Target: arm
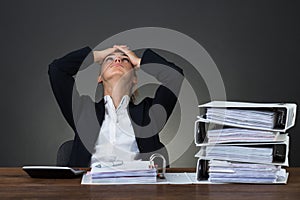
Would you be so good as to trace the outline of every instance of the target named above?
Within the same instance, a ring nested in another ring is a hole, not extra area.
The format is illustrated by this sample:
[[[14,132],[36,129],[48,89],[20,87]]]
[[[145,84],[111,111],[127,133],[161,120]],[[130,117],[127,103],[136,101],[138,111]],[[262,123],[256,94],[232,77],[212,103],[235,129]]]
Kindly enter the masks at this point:
[[[48,72],[52,89],[55,97],[61,110],[63,115],[71,127],[76,130],[73,118],[72,105],[72,100],[74,81],[75,83],[73,76],[76,75],[85,58],[89,55],[88,60],[93,60],[91,53],[90,55],[91,49],[88,47],[86,47],[81,49],[74,51],[58,59],[55,59],[49,66]]]
[[[147,98],[143,101],[145,104],[144,111],[152,113],[147,113],[145,120],[140,126],[146,126],[152,121],[156,121],[156,125],[152,124],[156,127],[157,133],[162,129],[167,120],[171,114],[176,104],[178,95],[184,78],[183,74],[183,70],[171,62],[169,62],[165,59],[151,50],[149,49],[146,50],[141,58],[139,58],[131,51],[125,46],[121,47],[119,46],[115,46],[120,50],[127,54],[134,66],[141,69],[156,78],[161,84],[156,91],[154,98]],[[158,107],[154,105],[159,105]],[[152,119],[150,119],[150,114]],[[161,108],[162,105],[163,111]]]
[[[109,54],[115,50],[115,48],[110,48],[100,51],[93,51],[91,54],[92,48],[86,47],[81,49],[74,51],[60,58],[54,60],[49,66],[48,72],[52,89],[59,106],[61,110],[63,115],[71,127],[76,130],[73,116],[72,105],[73,95],[78,93],[73,93],[73,90],[75,81],[73,77],[80,70],[84,69],[94,62],[101,63],[104,58]]]
[[[146,50],[141,58],[137,57],[134,52],[133,52],[125,45],[120,46],[116,45],[114,47],[122,51],[127,54],[135,68],[140,68],[147,73],[153,76],[163,84],[157,89],[152,105],[159,104],[163,106],[166,110],[169,117],[176,103],[177,99],[181,86],[184,77],[183,70],[177,66],[173,63],[168,61],[153,51],[149,49]],[[150,63],[152,65],[146,65]]]
[[[160,82],[161,82],[161,86],[157,90],[155,94],[154,98],[152,102],[152,105],[158,104],[162,105],[167,113],[167,117],[168,119],[173,110],[177,101],[177,98],[179,94],[183,79],[184,79],[183,70],[177,66],[173,63],[168,61],[153,51],[148,48],[144,53],[141,60],[141,69],[147,73],[153,76]]]

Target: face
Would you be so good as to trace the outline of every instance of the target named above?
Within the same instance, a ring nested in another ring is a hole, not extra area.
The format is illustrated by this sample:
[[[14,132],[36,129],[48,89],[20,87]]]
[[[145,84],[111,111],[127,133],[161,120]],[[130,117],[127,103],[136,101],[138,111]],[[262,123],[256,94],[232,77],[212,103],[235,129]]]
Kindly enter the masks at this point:
[[[133,80],[135,79],[135,75],[134,71],[133,66],[128,56],[122,52],[114,52],[106,57],[103,62],[102,65],[101,69],[101,73],[99,77],[98,82],[109,81],[116,81],[120,80],[121,77],[125,78],[126,77]]]

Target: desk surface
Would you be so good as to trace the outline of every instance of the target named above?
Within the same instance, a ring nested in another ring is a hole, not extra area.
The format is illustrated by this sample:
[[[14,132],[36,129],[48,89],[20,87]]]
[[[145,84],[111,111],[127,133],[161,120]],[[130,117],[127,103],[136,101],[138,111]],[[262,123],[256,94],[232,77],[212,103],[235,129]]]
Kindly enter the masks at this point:
[[[81,178],[71,179],[35,179],[31,178],[20,168],[0,168],[0,198],[44,198],[63,199],[67,198],[74,199],[89,199],[93,198],[106,199],[186,199],[220,199],[224,200],[229,199],[241,199],[245,200],[250,199],[273,199],[271,200],[278,199],[300,199],[300,168],[288,168],[290,175],[287,185],[261,185],[239,184],[204,185],[122,185],[102,186],[92,185],[80,185]],[[183,171],[192,171],[187,169],[180,169]]]

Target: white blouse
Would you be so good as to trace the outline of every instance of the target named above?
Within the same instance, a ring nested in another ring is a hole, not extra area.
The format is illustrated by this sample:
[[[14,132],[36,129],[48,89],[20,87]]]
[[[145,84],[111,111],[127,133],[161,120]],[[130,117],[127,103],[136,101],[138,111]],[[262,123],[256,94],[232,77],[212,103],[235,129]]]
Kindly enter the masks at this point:
[[[104,96],[105,112],[105,117],[99,133],[99,135],[95,145],[95,151],[92,157],[91,161],[91,165],[96,162],[103,161],[110,162],[118,160],[126,161],[130,161],[134,160],[139,151],[136,141],[134,132],[128,112],[127,108],[129,103],[130,99],[128,95],[124,95],[119,105],[116,110],[112,100],[112,98],[108,95]]]

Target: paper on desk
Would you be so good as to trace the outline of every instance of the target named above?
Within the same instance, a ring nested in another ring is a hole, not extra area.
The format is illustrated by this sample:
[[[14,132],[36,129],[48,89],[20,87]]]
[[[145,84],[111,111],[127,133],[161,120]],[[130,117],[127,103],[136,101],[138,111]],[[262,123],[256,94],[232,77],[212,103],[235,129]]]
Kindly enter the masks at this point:
[[[150,181],[136,180],[133,179],[129,180],[125,180],[117,178],[113,180],[108,181],[103,179],[94,179],[92,178],[90,173],[87,173],[83,175],[82,179],[81,184],[86,185],[114,185],[133,184],[191,184],[195,182],[195,173],[166,173],[165,175],[166,179],[156,179],[156,176],[154,181]]]
[[[220,184],[218,183],[212,183],[207,180],[201,181],[197,181],[196,178],[196,173],[190,173],[185,172],[181,173],[165,173],[165,179],[157,179],[154,181],[132,181],[134,180],[124,181],[116,178],[116,179],[109,181],[106,180],[102,181],[102,179],[92,179],[91,175],[88,173],[84,174],[82,178],[81,184],[84,185],[115,185],[136,184]]]
[[[108,166],[102,164],[103,162],[98,162],[94,163],[91,169],[91,173],[94,174],[105,173],[110,172],[114,172],[121,171],[119,172],[134,171],[138,171],[138,170],[142,171],[146,171],[150,169],[149,167],[150,165],[150,161],[125,161],[120,164],[121,165],[109,166],[108,164],[106,165]],[[102,165],[102,167],[98,167],[96,166],[101,166],[101,163]]]
[[[139,184],[217,184],[238,183],[234,179],[230,179],[226,180],[227,182],[228,183],[222,182],[212,182],[209,180],[205,180],[197,181],[196,177],[196,173],[188,173],[184,172],[186,173],[166,173],[165,175],[166,179],[158,179],[154,181],[151,182],[147,181],[136,181],[128,180],[130,181],[121,180],[117,179],[109,181],[103,181],[96,179],[92,179],[90,174],[84,174],[82,178],[81,184],[84,185],[118,185]],[[286,173],[285,178],[281,180],[275,180],[277,181],[270,183],[273,184],[287,184],[287,181],[289,173]],[[257,183],[259,182],[255,182],[250,179],[244,179],[243,181],[241,178],[239,183]],[[270,184],[265,182],[264,183],[260,182],[259,184]],[[225,179],[221,180],[224,181]]]
[[[108,184],[115,183],[141,183],[156,182],[156,180],[157,172],[155,168],[150,168],[150,162],[148,161],[126,161],[122,162],[117,165],[113,165],[109,166],[109,162],[104,164],[103,162],[95,163],[93,165],[90,172],[88,174],[94,183],[104,183]]]

